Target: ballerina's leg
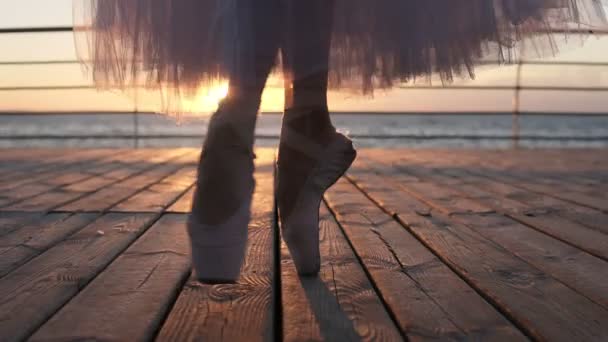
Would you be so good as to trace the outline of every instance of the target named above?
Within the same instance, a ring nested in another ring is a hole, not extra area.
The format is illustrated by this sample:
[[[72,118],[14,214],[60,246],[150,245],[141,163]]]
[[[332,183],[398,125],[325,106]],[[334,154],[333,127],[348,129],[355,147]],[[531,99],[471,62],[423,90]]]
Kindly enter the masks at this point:
[[[259,7],[253,5],[254,0],[240,0],[239,15],[236,19],[240,26],[239,35],[242,39],[234,42],[239,45],[235,50],[234,64],[230,71],[228,95],[221,103],[216,113],[212,116],[200,160],[196,191],[194,195],[192,211],[188,226],[192,244],[193,264],[199,280],[209,283],[233,282],[237,280],[245,254],[251,203],[255,183],[253,179],[254,164],[253,158],[254,131],[262,93],[266,80],[274,65],[279,45],[279,41],[273,21],[265,20],[269,14],[260,11],[265,3],[269,4],[277,0],[256,0]]]
[[[292,0],[287,2],[285,37],[282,44],[286,86],[285,114],[283,120],[279,151],[277,195],[282,232],[299,274],[306,276],[315,276],[320,269],[319,232],[319,208],[323,194],[344,172],[353,161],[355,153],[349,140],[335,131],[329,115],[327,100],[330,47],[332,32],[333,10],[334,2],[326,0],[312,0],[306,1]]]
[[[193,205],[193,211],[199,213],[201,221],[212,224],[221,222],[228,217],[238,208],[244,197],[243,189],[248,187],[241,183],[250,181],[253,170],[252,162],[255,127],[262,94],[267,78],[275,64],[280,42],[276,22],[267,18],[277,18],[270,13],[263,12],[262,9],[272,8],[271,4],[278,0],[260,0],[255,7],[252,0],[240,0],[241,5],[239,15],[246,18],[237,18],[243,33],[238,35],[245,41],[238,41],[239,47],[235,49],[234,64],[229,79],[229,89],[227,97],[221,102],[216,113],[211,118],[204,147],[203,159],[208,159],[208,163],[201,163],[200,174],[207,174],[199,179],[199,186]],[[238,152],[227,154],[231,150]]]
[[[314,165],[314,157],[300,151],[286,140],[287,132],[292,130],[309,139],[313,144],[326,145],[331,139],[335,131],[329,115],[327,97],[330,45],[333,14],[333,1],[321,0],[299,1],[293,0],[288,2],[285,24],[285,34],[282,46],[282,51],[285,81],[285,108],[283,120],[282,135],[279,151],[279,163],[280,167],[278,197],[281,212],[286,216],[290,214],[295,203],[296,196]]]

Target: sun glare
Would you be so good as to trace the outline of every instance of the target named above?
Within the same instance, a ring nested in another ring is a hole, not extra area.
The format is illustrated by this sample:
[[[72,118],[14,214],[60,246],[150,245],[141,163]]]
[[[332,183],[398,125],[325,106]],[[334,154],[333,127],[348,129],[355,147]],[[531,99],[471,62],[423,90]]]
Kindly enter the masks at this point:
[[[220,102],[228,96],[229,88],[227,81],[213,85],[199,89],[198,93],[199,94],[192,98],[182,98],[182,109],[194,116],[204,116],[209,115],[216,111]],[[275,87],[267,87],[262,95],[261,111],[281,111],[283,107],[283,89]]]
[[[191,113],[191,115],[207,115],[215,111],[222,100],[227,97],[229,89],[227,81],[211,86],[202,88],[198,91],[198,95],[192,98],[182,98],[182,105],[184,110]]]
[[[220,101],[224,99],[228,94],[229,88],[228,83],[223,83],[219,85],[208,89],[205,95],[204,93],[201,100],[203,105],[208,104],[217,107]]]
[[[216,110],[220,102],[228,96],[229,88],[227,81],[204,89],[200,91],[198,98],[196,100],[196,107],[200,107],[200,111],[205,112],[212,112]]]

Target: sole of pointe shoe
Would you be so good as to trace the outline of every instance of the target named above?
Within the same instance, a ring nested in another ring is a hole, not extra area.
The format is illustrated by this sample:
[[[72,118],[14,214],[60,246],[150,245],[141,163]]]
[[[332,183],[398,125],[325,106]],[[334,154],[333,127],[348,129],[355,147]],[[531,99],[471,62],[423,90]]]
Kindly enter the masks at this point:
[[[198,280],[202,282],[214,284],[221,283],[233,283],[238,281],[242,265],[244,261],[247,242],[248,227],[251,216],[251,200],[247,200],[234,215],[221,224],[215,225],[202,224],[191,214],[188,220],[187,228],[191,243],[192,259],[192,265]]]
[[[316,276],[319,272],[321,267],[319,248],[319,212],[324,193],[341,178],[350,167],[356,158],[357,154],[350,140],[341,134],[328,148],[325,156],[320,159],[321,164],[327,158],[340,157],[340,166],[336,173],[329,178],[324,180],[323,184],[315,183],[315,174],[311,175],[305,183],[290,217],[281,224],[283,237],[290,251],[299,276]]]

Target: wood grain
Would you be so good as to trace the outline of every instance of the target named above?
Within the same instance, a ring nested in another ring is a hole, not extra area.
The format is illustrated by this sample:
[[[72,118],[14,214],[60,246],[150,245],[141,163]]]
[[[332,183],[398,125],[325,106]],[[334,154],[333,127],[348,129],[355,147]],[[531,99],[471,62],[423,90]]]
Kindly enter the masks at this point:
[[[44,163],[41,161],[37,164],[32,165],[30,170],[24,173],[28,176],[19,182],[12,182],[9,194],[0,199],[0,206],[6,206],[11,205],[18,209],[24,202],[28,203],[34,201],[41,203],[45,203],[36,199],[44,195],[48,192],[52,192],[58,189],[64,189],[71,184],[75,184],[96,178],[98,169],[106,171],[122,166],[116,162],[123,158],[128,160],[141,154],[141,151],[137,152],[133,151],[123,152],[107,152],[102,155],[92,154],[96,151],[94,149],[81,160],[77,158],[75,163],[65,165],[52,159],[51,163],[57,163],[50,172],[40,171],[44,169]],[[70,160],[80,157],[78,153],[74,153],[75,157],[70,154]],[[2,210],[14,210],[9,207]]]
[[[190,212],[192,207],[192,200],[194,195],[195,189],[195,185],[194,185],[176,200],[174,204],[170,206],[167,210],[167,212],[176,213],[180,213],[185,214]]]
[[[189,245],[185,227],[185,215],[165,215],[148,230],[85,288],[36,332],[30,341],[72,341],[76,340],[121,341],[140,341],[151,340],[174,301],[190,271]]]
[[[400,175],[377,159],[375,165],[391,174],[393,179],[399,182],[399,186],[410,194],[431,207],[451,217],[505,248],[512,253],[552,276],[603,307],[608,309],[608,281],[608,263],[589,254],[584,251],[552,238],[526,226],[513,219],[494,212],[490,206],[486,206],[484,201],[489,195],[483,193],[482,188],[471,189],[468,185],[465,189],[460,189],[461,182],[453,182],[434,172],[414,174],[422,181],[405,183],[400,181]],[[563,224],[555,219],[554,224],[563,228]],[[503,206],[500,208],[507,212],[513,212]],[[522,203],[524,210],[531,210]],[[505,206],[511,209],[512,203]],[[471,200],[471,195],[477,200]],[[431,181],[436,183],[427,183]]]
[[[0,237],[13,232],[25,226],[31,222],[35,222],[36,220],[40,220],[44,215],[44,213],[34,213],[12,212],[0,212]]]
[[[451,207],[452,213],[459,211],[453,209],[455,204],[466,205],[465,210],[479,212],[496,210],[539,231],[551,236],[605,260],[608,255],[608,239],[607,228],[601,226],[604,221],[608,224],[608,216],[598,211],[570,205],[550,197],[540,195],[506,184],[497,182],[480,177],[463,170],[451,170],[449,174],[456,177],[448,177],[438,170],[422,172],[412,172],[420,179],[426,179],[434,184],[427,184],[419,182],[413,182],[401,185],[404,189],[420,194],[418,198],[431,197],[436,203],[443,202],[444,211]],[[389,171],[390,167],[383,168],[396,179],[401,180],[402,167]],[[380,160],[374,159],[376,163],[384,164]],[[475,210],[481,205],[481,209]]]
[[[94,220],[98,216],[93,214],[78,214],[74,215],[64,213],[60,214],[49,214],[42,217],[38,220],[31,221],[19,229],[0,237],[0,278],[17,268],[62,240],[85,226]]]
[[[85,286],[146,229],[155,217],[151,214],[107,214],[70,237],[9,274],[0,280],[0,336],[9,340],[20,340],[26,338]]]
[[[376,198],[386,211],[397,216],[404,226],[463,278],[480,292],[521,328],[525,329],[526,333],[536,338],[560,341],[567,341],[584,339],[597,340],[608,336],[608,327],[602,323],[608,319],[608,313],[605,309],[544,273],[515,257],[504,249],[483,237],[469,228],[450,219],[446,216],[432,210],[422,214],[419,208],[425,205],[412,196],[400,191],[397,202],[394,195],[385,196],[385,192],[365,187],[371,178],[357,177],[355,171],[352,177],[372,198]],[[385,179],[377,176],[376,180]]]
[[[158,337],[158,341],[271,341],[275,339],[275,323],[273,297],[274,265],[274,245],[275,224],[274,219],[273,176],[272,171],[274,153],[270,150],[258,150],[257,169],[256,176],[257,186],[253,202],[246,258],[241,271],[241,277],[237,284],[208,285],[199,283],[194,279],[189,280],[177,300]]]
[[[64,162],[60,160],[51,159],[51,166],[46,170],[42,161],[37,164],[32,165],[30,169],[25,172],[21,172],[21,178],[16,180],[9,180],[5,181],[7,184],[3,186],[3,195],[0,199],[0,206],[5,206],[17,204],[32,197],[51,191],[66,184],[65,181],[81,181],[93,177],[88,171],[105,164],[110,160],[114,158],[116,153],[112,154],[108,151],[101,151],[91,150],[82,155],[83,152],[65,156],[62,158],[68,158],[69,162]]]
[[[184,161],[188,160],[188,156],[181,153],[176,154],[167,155],[165,161],[160,163],[154,163],[147,169],[124,180],[112,184],[92,193],[78,199],[57,209],[61,211],[105,211],[126,199],[142,191],[173,173],[184,167]]]
[[[327,194],[328,203],[335,212],[350,241],[374,280],[383,297],[399,322],[401,328],[410,340],[485,340],[508,341],[527,340],[524,336],[506,319],[417,240],[395,220],[380,209],[351,184],[341,179]]]
[[[389,162],[380,158],[362,159],[366,165],[377,165],[376,170],[383,173],[396,180],[401,188],[420,199],[429,198],[442,207],[446,214],[473,212],[481,213],[497,210],[512,218],[546,234],[572,245],[604,260],[608,260],[608,234],[602,231],[608,229],[604,227],[599,229],[573,221],[568,216],[582,217],[591,211],[584,208],[571,208],[554,199],[525,191],[507,184],[490,181],[482,181],[478,187],[472,186],[471,180],[476,184],[481,181],[475,176],[469,174],[474,172],[460,170],[456,171],[450,170],[451,175],[460,175],[455,179],[444,176],[442,172],[428,167],[418,171],[412,166],[406,168],[401,166],[391,167]],[[592,218],[601,220],[595,226],[601,225],[602,220],[608,222],[608,217],[597,211]],[[402,178],[403,172],[407,172],[406,177],[415,176],[417,181],[409,182]],[[460,189],[465,182],[464,189]]]
[[[285,341],[402,341],[401,333],[386,310],[335,220],[323,204],[321,210],[320,235],[320,246],[322,265],[319,277],[299,277],[286,245],[282,242],[281,255],[281,270],[283,334]]]
[[[504,340],[599,341],[608,340],[608,210],[608,149],[523,149],[513,150],[365,149],[347,177],[328,192],[322,210],[321,237],[322,271],[319,278],[298,278],[285,245],[279,245],[274,215],[273,178],[275,150],[256,148],[257,186],[249,231],[248,252],[238,284],[207,286],[189,278],[188,240],[183,225],[192,202],[199,149],[8,149],[0,151],[0,340],[213,340],[242,341],[365,340]]]
[[[162,212],[173,203],[191,187],[195,181],[196,173],[196,169],[193,165],[184,168],[142,191],[111,208],[112,211],[131,212]]]

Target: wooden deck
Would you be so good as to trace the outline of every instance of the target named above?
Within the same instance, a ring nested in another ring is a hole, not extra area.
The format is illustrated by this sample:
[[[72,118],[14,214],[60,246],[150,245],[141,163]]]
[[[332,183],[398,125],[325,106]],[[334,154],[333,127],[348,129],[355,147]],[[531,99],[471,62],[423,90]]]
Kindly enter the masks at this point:
[[[184,224],[193,186],[198,155],[194,149],[138,150],[3,150],[0,154],[0,340],[67,341],[81,340],[132,341],[155,339],[163,341],[356,340],[477,340],[500,341],[539,340],[562,341],[608,341],[608,150],[524,150],[520,151],[426,150],[364,150],[351,172],[328,192],[322,211],[321,235],[322,269],[319,279],[300,279],[277,232],[273,196],[273,149],[258,149],[255,198],[249,237],[249,251],[239,284],[207,286],[190,279],[189,249]]]

